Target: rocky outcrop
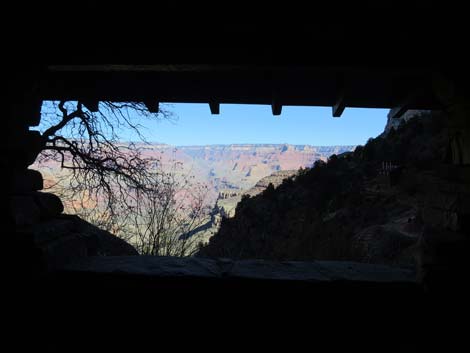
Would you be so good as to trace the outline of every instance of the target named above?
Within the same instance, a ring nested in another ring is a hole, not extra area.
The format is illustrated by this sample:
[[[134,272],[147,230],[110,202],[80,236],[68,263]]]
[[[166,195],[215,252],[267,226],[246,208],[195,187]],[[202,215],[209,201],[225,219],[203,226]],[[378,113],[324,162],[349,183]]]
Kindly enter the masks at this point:
[[[92,225],[76,216],[62,214],[64,207],[59,197],[51,193],[41,191],[44,183],[41,173],[34,170],[27,169],[22,172],[17,171],[9,189],[9,222],[12,226],[13,232],[12,237],[16,246],[22,251],[16,256],[20,260],[25,253],[29,258],[24,259],[30,264],[25,266],[27,270],[36,273],[60,268],[83,257],[102,255],[109,256],[138,255],[137,251],[129,244],[113,235]]]
[[[39,171],[30,169],[27,169],[21,172],[17,171],[13,174],[13,178],[10,185],[14,194],[21,194],[34,191],[41,190],[43,189],[44,185],[43,177]]]
[[[270,183],[275,188],[282,184],[283,180],[293,177],[298,171],[296,170],[281,170],[273,173],[259,180],[255,185],[255,186],[242,193],[242,195],[254,196],[262,192],[269,187]]]
[[[407,110],[401,117],[397,118],[393,118],[391,117],[391,113],[389,112],[387,116],[387,122],[383,134],[386,135],[393,129],[396,130],[400,125],[405,123],[409,121],[410,119],[430,116],[431,111],[427,110]]]
[[[236,206],[243,196],[255,196],[259,194],[269,187],[270,184],[275,188],[282,184],[284,180],[294,176],[298,171],[296,170],[280,170],[282,171],[277,171],[267,176],[262,178],[252,187],[247,190],[232,190],[226,191],[219,193],[219,197],[217,201],[217,206],[222,210],[224,210],[226,216],[231,217],[234,215],[234,211]]]
[[[138,255],[137,251],[129,244],[108,232],[101,229],[73,215],[61,215],[36,224],[32,227],[24,228],[17,232],[17,236],[22,238],[24,242],[35,248],[39,257],[39,261],[45,270],[54,270],[59,269],[66,265],[74,262],[83,257],[96,256],[121,256]]]

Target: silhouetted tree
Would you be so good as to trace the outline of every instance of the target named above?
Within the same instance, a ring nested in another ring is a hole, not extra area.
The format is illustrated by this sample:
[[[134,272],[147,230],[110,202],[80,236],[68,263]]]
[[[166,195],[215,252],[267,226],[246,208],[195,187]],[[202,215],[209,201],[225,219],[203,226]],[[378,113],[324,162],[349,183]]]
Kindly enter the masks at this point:
[[[90,112],[81,102],[66,102],[62,101],[44,104],[42,113],[41,132],[43,141],[42,152],[38,158],[38,165],[53,161],[60,164],[63,172],[52,189],[61,196],[68,211],[73,212],[94,224],[111,232],[132,243],[144,254],[185,256],[189,254],[190,241],[183,236],[198,225],[203,212],[204,189],[199,185],[195,185],[188,176],[183,175],[175,169],[179,166],[175,162],[169,171],[163,169],[159,159],[144,154],[143,144],[126,143],[121,140],[122,131],[126,130],[145,143],[145,139],[142,133],[144,127],[137,122],[143,119],[173,119],[173,115],[165,105],[161,106],[158,113],[150,113],[143,103],[125,103],[101,102],[97,112]],[[191,202],[187,203],[181,195],[191,189],[193,193]],[[157,241],[150,234],[158,234]],[[153,228],[158,224],[158,232]]]
[[[192,231],[201,226],[206,220],[206,216],[210,210],[205,204],[205,199],[207,187],[199,184],[193,185],[189,178],[182,178],[172,173],[154,173],[153,187],[143,190],[137,189],[134,204],[130,208],[129,213],[124,216],[128,219],[126,230],[126,234],[131,238],[139,253],[146,255],[175,256],[191,256],[198,250],[198,243],[200,239],[192,235]]]

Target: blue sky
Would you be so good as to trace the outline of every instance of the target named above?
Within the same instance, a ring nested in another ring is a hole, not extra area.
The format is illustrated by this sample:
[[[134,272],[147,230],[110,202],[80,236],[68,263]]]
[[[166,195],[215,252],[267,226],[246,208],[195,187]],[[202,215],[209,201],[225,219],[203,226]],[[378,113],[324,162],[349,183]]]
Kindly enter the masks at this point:
[[[331,107],[283,107],[281,116],[273,116],[269,105],[234,105],[230,104],[220,105],[220,115],[211,115],[208,104],[183,104],[179,103],[166,107],[176,115],[177,121],[165,121],[146,123],[145,135],[148,141],[160,142],[178,146],[187,145],[227,144],[250,143],[278,143],[324,145],[350,145],[363,144],[371,137],[375,137],[382,132],[386,123],[386,116],[389,109],[372,109],[346,108],[341,118],[332,118]]]
[[[341,118],[333,118],[331,107],[300,107],[284,106],[280,116],[273,116],[270,105],[245,105],[221,104],[219,115],[211,115],[208,104],[175,103],[165,105],[165,109],[173,112],[175,119],[158,121],[139,118],[137,114],[135,118],[143,127],[142,132],[148,142],[164,143],[176,146],[224,144],[244,144],[248,143],[259,144],[307,144],[320,146],[337,145],[353,145],[364,144],[368,138],[377,136],[384,130],[388,109],[372,109],[346,108]],[[139,138],[129,130],[120,130],[120,138],[124,141],[135,141]],[[47,119],[44,114],[39,129],[44,130],[47,126]],[[52,107],[49,102],[43,106],[43,113]]]

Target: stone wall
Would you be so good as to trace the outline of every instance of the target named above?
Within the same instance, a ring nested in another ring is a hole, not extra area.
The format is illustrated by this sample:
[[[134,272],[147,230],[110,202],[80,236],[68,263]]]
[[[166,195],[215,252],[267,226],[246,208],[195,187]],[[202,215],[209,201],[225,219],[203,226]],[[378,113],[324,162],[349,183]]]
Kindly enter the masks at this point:
[[[468,275],[468,255],[470,251],[470,198],[470,168],[453,165],[442,165],[438,175],[430,176],[424,176],[420,182],[427,187],[427,196],[420,207],[422,220],[425,226],[419,241],[418,266],[418,280],[431,290],[450,290],[456,286],[464,286]]]
[[[467,285],[470,268],[468,264],[468,255],[470,251],[470,107],[470,96],[466,88],[468,83],[440,75],[433,78],[434,93],[443,106],[447,116],[448,144],[447,160],[432,178],[423,178],[422,183],[427,186],[428,195],[421,208],[423,221],[425,228],[420,241],[418,259],[418,279],[427,287],[440,292],[447,292],[460,291]]]
[[[10,186],[9,191],[8,219],[13,229],[13,236],[18,245],[14,250],[18,252],[17,258],[23,261],[27,271],[34,273],[60,268],[83,257],[98,256],[138,255],[137,251],[130,245],[115,236],[88,223],[76,216],[63,214],[64,207],[59,197],[51,193],[41,191],[43,187],[43,179],[41,174],[37,171],[29,169],[17,170],[13,173],[15,177]]]
[[[95,255],[138,255],[133,247],[109,233],[97,228],[75,216],[62,215],[64,208],[60,198],[53,194],[43,191],[44,183],[41,173],[29,168],[44,147],[44,141],[39,131],[29,130],[39,125],[42,105],[35,82],[36,76],[27,72],[16,77],[9,82],[9,92],[7,114],[6,147],[1,160],[2,170],[6,180],[3,189],[5,196],[6,216],[8,251],[16,260],[18,270],[31,274],[36,274],[49,269],[59,267],[74,261],[78,258]]]

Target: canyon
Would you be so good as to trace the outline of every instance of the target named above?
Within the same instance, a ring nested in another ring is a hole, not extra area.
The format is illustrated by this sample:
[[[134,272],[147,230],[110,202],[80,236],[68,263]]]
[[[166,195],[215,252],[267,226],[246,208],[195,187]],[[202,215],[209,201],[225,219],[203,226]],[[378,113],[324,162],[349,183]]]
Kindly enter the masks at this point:
[[[322,146],[279,144],[238,144],[194,146],[182,146],[176,147],[159,144],[151,144],[143,147],[149,156],[159,156],[164,167],[176,162],[181,163],[182,169],[186,174],[191,175],[199,182],[206,183],[213,192],[213,195],[230,190],[246,190],[253,187],[261,179],[275,172],[285,170],[296,170],[303,168],[311,167],[316,160],[326,161],[330,155],[354,150],[355,146]]]
[[[330,155],[354,150],[355,146],[322,146],[279,144],[240,144],[218,145],[188,146],[175,146],[159,143],[142,143],[137,145],[145,158],[155,158],[154,168],[161,168],[166,171],[173,171],[182,177],[191,178],[194,182],[206,185],[208,190],[207,203],[214,203],[220,193],[234,192],[238,194],[255,186],[258,181],[278,171],[293,170],[311,167],[315,161],[320,160],[326,161]],[[41,171],[44,176],[46,186],[53,186],[57,179],[62,173],[59,163],[48,160],[35,164],[35,168]]]
[[[284,179],[296,174],[298,170],[311,167],[317,161],[327,161],[331,155],[352,151],[357,146],[321,146],[278,144],[244,144],[189,146],[175,146],[159,143],[140,143],[135,146],[141,151],[142,157],[152,159],[152,168],[175,175],[185,189],[178,198],[191,198],[193,194],[202,197],[205,210],[195,227],[188,234],[181,234],[181,237],[191,238],[191,249],[207,244],[218,231],[223,217],[233,217],[237,205],[244,195],[254,196],[262,192],[271,184],[276,188]],[[81,200],[67,194],[69,179],[66,170],[62,169],[59,162],[48,159],[39,158],[33,167],[40,171],[44,177],[44,186],[52,192],[61,196],[66,213],[79,215],[92,223],[96,223],[96,205],[92,202],[85,203]],[[117,145],[124,148],[129,144],[121,141]]]

